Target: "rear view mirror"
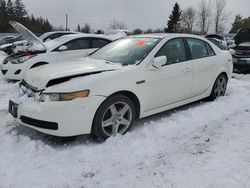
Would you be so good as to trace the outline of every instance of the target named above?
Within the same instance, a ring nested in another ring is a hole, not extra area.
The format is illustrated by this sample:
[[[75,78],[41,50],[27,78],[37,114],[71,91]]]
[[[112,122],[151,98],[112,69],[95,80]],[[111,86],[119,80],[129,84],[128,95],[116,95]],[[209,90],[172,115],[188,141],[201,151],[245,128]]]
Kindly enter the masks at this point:
[[[67,46],[63,45],[64,46],[60,46],[58,50],[61,51],[66,51],[67,50]]]
[[[153,64],[152,62],[153,67],[158,68],[163,67],[161,66],[166,65],[167,61],[167,57],[165,56],[158,56],[160,57],[156,57],[153,62]]]

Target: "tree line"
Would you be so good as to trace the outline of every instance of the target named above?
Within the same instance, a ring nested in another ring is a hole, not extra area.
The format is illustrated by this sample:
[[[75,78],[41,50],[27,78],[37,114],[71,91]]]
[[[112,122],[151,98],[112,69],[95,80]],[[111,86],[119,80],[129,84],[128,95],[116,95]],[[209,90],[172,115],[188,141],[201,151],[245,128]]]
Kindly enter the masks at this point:
[[[197,7],[193,7],[191,6],[183,10],[180,7],[178,3],[175,4],[169,18],[165,32],[176,32],[191,33],[202,34],[204,35],[210,32],[211,33],[220,34],[224,33],[230,12],[226,11],[227,0],[200,0]],[[235,20],[231,28],[230,33],[237,33],[241,29],[246,28],[250,28],[250,17],[244,19],[240,14],[235,16]]]
[[[196,7],[191,6],[187,8],[182,10],[179,4],[177,2],[173,7],[173,9],[169,17],[165,28],[159,29],[161,28],[143,30],[139,28],[134,29],[127,34],[157,33],[167,32],[172,33],[176,32],[181,33],[207,34],[208,32],[213,33],[220,34],[224,32],[226,24],[228,20],[229,13],[226,9],[227,1],[225,0],[200,0]],[[20,22],[33,32],[36,33],[42,33],[47,32],[53,30],[66,30],[62,27],[53,27],[48,20],[41,17],[36,18],[31,14],[30,16],[28,13],[25,6],[22,2],[22,0],[0,0],[0,32],[12,32],[13,30],[11,26],[9,25],[9,21],[14,20]],[[250,17],[244,19],[240,14],[235,16],[235,20],[230,31],[232,33],[237,33],[240,29],[245,28],[250,28]],[[80,32],[87,33],[94,33],[102,34],[105,32],[101,29],[93,30],[90,25],[91,24],[85,23],[83,27],[78,24],[75,30]],[[110,21],[109,29],[118,29],[127,30],[126,24],[115,19]]]
[[[21,0],[14,0],[16,1],[8,0],[0,0],[0,32],[13,32],[13,28],[9,25],[9,21],[13,20],[19,22],[24,25],[33,32],[36,33],[42,33],[50,31],[54,28],[52,26],[49,22],[48,19],[45,19],[41,17],[37,18],[36,19],[33,15],[29,15],[27,11],[25,6]]]

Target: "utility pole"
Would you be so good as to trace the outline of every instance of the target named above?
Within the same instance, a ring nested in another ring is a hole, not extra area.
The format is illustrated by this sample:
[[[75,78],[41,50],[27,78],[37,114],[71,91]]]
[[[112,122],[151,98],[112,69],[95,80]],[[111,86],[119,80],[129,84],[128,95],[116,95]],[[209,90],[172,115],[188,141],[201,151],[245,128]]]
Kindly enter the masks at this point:
[[[66,31],[68,31],[68,14],[66,14]]]

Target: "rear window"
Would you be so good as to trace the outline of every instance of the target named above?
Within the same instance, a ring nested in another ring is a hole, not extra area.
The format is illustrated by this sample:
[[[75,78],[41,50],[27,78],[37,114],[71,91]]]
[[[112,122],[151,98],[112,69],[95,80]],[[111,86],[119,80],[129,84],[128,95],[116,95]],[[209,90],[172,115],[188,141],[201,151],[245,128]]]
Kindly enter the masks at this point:
[[[210,46],[211,45],[209,45],[203,41],[198,39],[193,39],[189,38],[188,40],[187,38],[187,42],[191,52],[192,58],[195,59],[207,57],[214,55],[214,53]]]

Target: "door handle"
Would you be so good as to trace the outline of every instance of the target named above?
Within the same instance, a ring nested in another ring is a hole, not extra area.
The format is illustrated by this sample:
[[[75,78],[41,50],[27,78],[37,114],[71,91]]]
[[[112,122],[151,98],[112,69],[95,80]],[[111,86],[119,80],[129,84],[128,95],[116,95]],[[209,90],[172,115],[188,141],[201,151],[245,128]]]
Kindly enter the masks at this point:
[[[186,73],[193,71],[191,70],[193,69],[186,67],[188,68],[183,69],[183,72]]]

